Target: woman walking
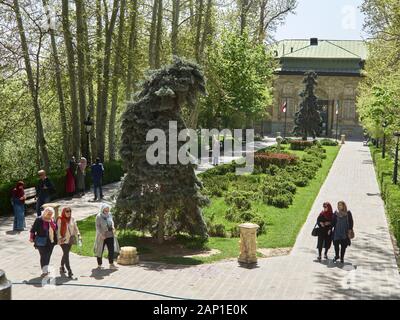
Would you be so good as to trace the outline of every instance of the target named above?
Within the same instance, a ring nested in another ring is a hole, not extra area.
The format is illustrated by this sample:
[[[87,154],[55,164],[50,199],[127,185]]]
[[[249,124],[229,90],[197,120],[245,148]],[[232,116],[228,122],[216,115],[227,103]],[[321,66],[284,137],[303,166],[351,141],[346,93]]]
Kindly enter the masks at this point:
[[[318,258],[317,256],[318,261],[321,261],[321,256],[323,247],[325,249],[324,254],[324,259],[328,259],[327,253],[331,246],[332,240],[331,232],[333,215],[333,210],[331,205],[328,201],[323,204],[323,212],[322,210],[317,219],[317,223],[319,227],[317,247],[318,249]]]
[[[63,255],[61,261],[60,273],[65,275],[66,271],[65,268],[67,269],[69,278],[73,278],[73,274],[70,265],[69,255],[72,245],[75,245],[81,238],[79,230],[77,225],[72,215],[72,211],[70,207],[64,208],[60,217],[58,217],[57,224],[57,228],[58,244],[62,247]]]
[[[13,230],[16,231],[24,231],[25,229],[25,201],[24,182],[21,181],[17,182],[16,186],[12,191],[12,200],[14,215],[14,219]]]
[[[98,268],[102,268],[102,257],[104,250],[105,246],[107,246],[109,265],[110,263],[110,269],[118,269],[114,264],[114,254],[119,252],[119,245],[117,239],[114,234],[115,231],[114,224],[110,211],[110,207],[106,204],[103,204],[100,209],[99,213],[96,217],[96,237],[94,247],[94,252],[96,255],[98,264]]]
[[[36,218],[32,227],[30,231],[30,241],[34,243],[35,248],[39,251],[40,257],[40,264],[42,271],[41,277],[45,277],[49,274],[48,265],[49,267],[50,260],[54,247],[57,242],[57,226],[53,218],[55,213],[53,208],[46,208],[40,217]]]
[[[85,193],[85,180],[86,172],[87,162],[86,158],[82,157],[79,163],[77,170],[77,178],[76,176],[77,182],[77,188],[80,196],[83,196]]]
[[[339,201],[338,204],[337,209],[334,214],[332,223],[333,231],[333,239],[335,251],[335,257],[333,261],[335,263],[339,258],[339,249],[340,251],[340,262],[344,264],[344,258],[347,246],[351,245],[351,239],[354,235],[353,230],[353,221],[352,212],[348,211],[346,203],[343,201]]]

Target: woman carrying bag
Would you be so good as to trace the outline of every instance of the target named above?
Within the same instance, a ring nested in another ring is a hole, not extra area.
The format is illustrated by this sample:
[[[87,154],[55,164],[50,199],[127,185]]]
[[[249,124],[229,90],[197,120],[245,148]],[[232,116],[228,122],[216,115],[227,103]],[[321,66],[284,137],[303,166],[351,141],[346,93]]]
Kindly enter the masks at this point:
[[[61,261],[60,274],[66,274],[65,266],[67,270],[69,279],[73,277],[73,274],[70,265],[69,255],[72,245],[76,245],[81,239],[80,233],[77,225],[72,215],[72,211],[70,207],[64,208],[60,217],[58,217],[57,223],[58,233],[57,231],[58,239],[58,244],[62,247],[63,255]]]
[[[331,204],[328,202],[323,203],[323,212],[322,210],[317,219],[318,231],[318,235],[317,233],[318,239],[317,243],[318,255],[317,260],[321,262],[321,256],[323,247],[325,250],[324,255],[324,259],[328,259],[327,255],[329,250],[331,246],[332,241],[331,230],[332,226],[333,212]]]
[[[49,274],[48,265],[49,267],[50,260],[54,247],[57,242],[57,226],[53,218],[55,213],[53,208],[46,208],[40,217],[36,218],[32,227],[30,231],[30,242],[33,242],[35,247],[39,251],[40,257],[40,264],[42,271],[41,277],[45,277]]]
[[[99,213],[96,217],[96,237],[94,247],[94,252],[97,258],[98,268],[102,268],[102,257],[105,247],[107,247],[109,264],[110,264],[110,269],[118,269],[114,264],[114,260],[118,254],[120,250],[117,238],[115,235],[115,231],[114,224],[112,216],[110,212],[110,208],[107,204],[103,204],[100,209]]]
[[[354,237],[354,233],[353,228],[354,224],[352,214],[347,208],[347,204],[343,201],[339,201],[337,209],[334,214],[333,217],[332,227],[334,247],[335,247],[335,257],[333,261],[335,264],[339,257],[339,248],[340,250],[340,262],[344,264],[344,258],[347,247],[351,245],[351,241]]]

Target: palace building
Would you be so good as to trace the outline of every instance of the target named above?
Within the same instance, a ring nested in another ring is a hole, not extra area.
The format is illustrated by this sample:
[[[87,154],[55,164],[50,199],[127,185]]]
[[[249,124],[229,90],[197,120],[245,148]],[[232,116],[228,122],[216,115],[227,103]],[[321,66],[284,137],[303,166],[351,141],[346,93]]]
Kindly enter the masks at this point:
[[[294,125],[294,114],[298,110],[301,100],[300,93],[304,88],[303,80],[305,71],[315,71],[318,75],[318,83],[315,94],[322,109],[321,116],[323,120],[323,128],[322,137],[336,137],[336,121],[339,134],[344,134],[351,138],[362,138],[362,128],[359,123],[355,105],[358,85],[363,75],[363,70],[367,54],[367,47],[365,42],[360,40],[322,40],[315,38],[305,40],[283,40],[274,44],[273,51],[281,66],[276,71],[277,76],[274,83],[274,100],[273,105],[269,107],[269,113],[271,117],[262,123],[262,130],[264,134],[275,135],[277,131],[284,135],[285,115],[281,107],[287,101],[286,128],[286,135],[291,136]]]

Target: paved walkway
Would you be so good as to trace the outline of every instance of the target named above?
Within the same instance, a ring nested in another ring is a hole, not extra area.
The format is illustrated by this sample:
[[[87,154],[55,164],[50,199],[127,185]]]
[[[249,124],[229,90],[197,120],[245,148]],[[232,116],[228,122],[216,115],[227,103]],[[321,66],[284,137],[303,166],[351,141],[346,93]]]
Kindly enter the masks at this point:
[[[348,142],[342,148],[313,206],[309,216],[298,237],[294,248],[288,256],[259,259],[258,267],[254,269],[240,268],[235,259],[216,263],[196,266],[178,266],[150,263],[141,263],[135,266],[120,266],[119,271],[95,270],[96,262],[94,258],[71,255],[71,263],[78,278],[74,281],[57,278],[55,282],[67,284],[62,286],[21,285],[17,284],[13,285],[13,299],[168,299],[177,298],[210,299],[400,299],[400,279],[390,238],[382,201],[380,197],[369,150],[359,142]],[[335,203],[342,199],[346,201],[354,216],[356,237],[346,256],[346,264],[341,268],[330,261],[320,263],[316,262],[315,239],[310,234],[317,215],[324,201]],[[40,281],[37,277],[40,272],[38,254],[27,241],[28,233],[10,234],[12,223],[11,219],[2,219],[0,223],[0,268],[5,270],[9,279],[16,283],[26,281],[33,283]],[[88,203],[83,201],[79,204],[94,214],[98,209],[98,203]],[[61,249],[57,246],[51,261],[57,267],[61,254]],[[130,291],[114,289],[108,286],[124,288],[137,291]],[[99,288],[91,286],[107,286],[109,288]],[[150,292],[164,296],[154,295],[145,292]],[[28,218],[28,226],[33,221]]]

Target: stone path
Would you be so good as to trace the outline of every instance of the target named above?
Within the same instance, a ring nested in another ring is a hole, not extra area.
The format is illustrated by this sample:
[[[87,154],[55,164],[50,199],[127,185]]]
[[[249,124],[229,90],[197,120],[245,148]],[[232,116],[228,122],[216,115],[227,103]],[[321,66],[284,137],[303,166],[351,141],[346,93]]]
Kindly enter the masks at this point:
[[[396,263],[392,245],[369,150],[359,142],[349,142],[343,145],[331,170],[315,201],[308,218],[300,232],[294,247],[289,255],[264,259],[259,259],[258,267],[254,269],[240,268],[235,259],[216,263],[196,266],[180,266],[151,263],[141,263],[135,266],[120,266],[119,271],[95,270],[96,262],[94,258],[71,255],[71,262],[74,272],[79,277],[75,280],[67,280],[57,277],[56,282],[62,286],[13,284],[13,299],[167,299],[180,298],[203,299],[375,299],[400,299],[400,278]],[[346,264],[340,268],[331,261],[319,263],[315,261],[316,253],[315,246],[317,241],[310,234],[316,218],[324,201],[335,203],[342,199],[346,201],[354,216],[356,236],[346,256]],[[12,220],[3,218],[0,222],[0,268],[5,270],[8,278],[15,283],[26,281],[33,283],[40,281],[37,277],[40,272],[38,254],[27,241],[29,233],[11,234]],[[99,204],[83,202],[76,203],[90,213],[97,213]],[[57,268],[62,250],[56,246],[51,263]],[[136,291],[129,291],[110,288],[110,286],[123,288]],[[27,225],[31,224],[32,218],[28,217]],[[152,295],[145,292],[152,292],[163,296]]]

